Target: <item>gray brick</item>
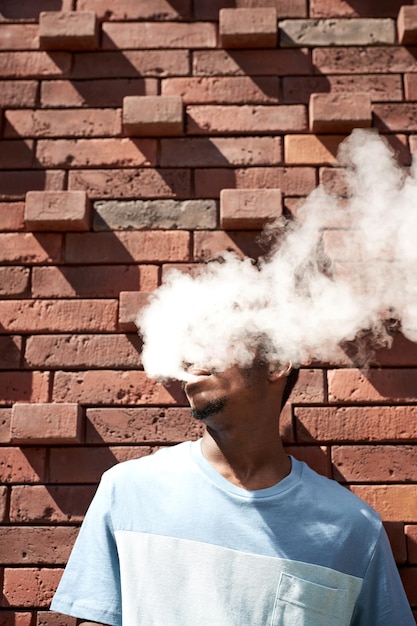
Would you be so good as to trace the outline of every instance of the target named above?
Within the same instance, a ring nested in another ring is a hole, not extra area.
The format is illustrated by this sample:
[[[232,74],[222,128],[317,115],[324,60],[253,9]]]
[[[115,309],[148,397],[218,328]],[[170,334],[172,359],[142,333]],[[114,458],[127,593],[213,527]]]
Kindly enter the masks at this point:
[[[347,46],[361,46],[394,44],[396,39],[396,30],[395,21],[391,19],[340,19],[311,19],[299,20],[291,19],[279,21],[279,47]]]
[[[94,220],[93,229],[97,231],[124,230],[161,229],[214,229],[217,225],[217,206],[215,200],[189,200],[185,201],[167,200],[134,200],[132,201],[99,201],[94,203]]]

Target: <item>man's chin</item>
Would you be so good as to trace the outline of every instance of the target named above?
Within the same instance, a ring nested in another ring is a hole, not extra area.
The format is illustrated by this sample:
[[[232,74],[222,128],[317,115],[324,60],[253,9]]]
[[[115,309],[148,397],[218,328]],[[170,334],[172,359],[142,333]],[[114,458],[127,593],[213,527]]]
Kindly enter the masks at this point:
[[[206,419],[211,416],[216,414],[222,411],[224,407],[226,402],[226,398],[220,398],[220,399],[208,402],[204,407],[200,409],[192,408],[191,413],[194,418],[201,421]]]

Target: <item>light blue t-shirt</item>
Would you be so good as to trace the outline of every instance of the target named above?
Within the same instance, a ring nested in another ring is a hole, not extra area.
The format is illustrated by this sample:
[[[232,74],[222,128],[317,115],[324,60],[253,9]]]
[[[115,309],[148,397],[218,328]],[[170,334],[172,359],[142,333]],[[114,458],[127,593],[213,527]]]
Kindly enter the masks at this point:
[[[292,470],[288,476],[271,488],[248,491],[231,484],[208,463],[201,451],[201,441],[185,443],[158,451],[152,456],[119,464],[105,473],[88,512],[51,607],[54,611],[117,626],[415,626],[381,520],[375,511],[340,485],[315,473],[307,465],[292,458]]]

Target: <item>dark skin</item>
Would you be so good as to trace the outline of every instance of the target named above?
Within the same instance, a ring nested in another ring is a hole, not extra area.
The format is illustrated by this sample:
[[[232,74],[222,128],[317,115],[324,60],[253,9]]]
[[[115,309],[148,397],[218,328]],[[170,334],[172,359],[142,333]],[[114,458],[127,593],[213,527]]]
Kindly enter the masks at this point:
[[[230,367],[223,372],[214,372],[194,367],[189,368],[189,372],[198,377],[185,385],[185,391],[192,410],[198,414],[204,415],[202,421],[207,425],[202,440],[202,452],[211,465],[225,478],[233,484],[248,490],[257,490],[273,486],[287,476],[291,470],[291,462],[284,449],[278,433],[279,414],[288,370],[276,369],[264,363],[255,363],[251,368]],[[97,623],[82,621],[79,626],[92,626]]]

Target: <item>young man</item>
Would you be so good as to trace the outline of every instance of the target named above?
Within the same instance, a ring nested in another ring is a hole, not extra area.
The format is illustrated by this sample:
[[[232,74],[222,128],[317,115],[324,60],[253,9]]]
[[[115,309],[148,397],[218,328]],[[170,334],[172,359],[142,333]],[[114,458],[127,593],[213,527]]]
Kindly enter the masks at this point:
[[[276,369],[256,360],[251,368],[232,366],[222,373],[192,367],[193,380],[184,386],[194,416],[207,424],[202,441],[188,442],[160,451],[149,457],[122,463],[105,473],[84,522],[51,609],[103,624],[130,626],[372,626],[415,625],[379,516],[367,505],[338,484],[315,473],[304,464],[287,456],[278,435],[278,416],[286,394],[288,370]]]

